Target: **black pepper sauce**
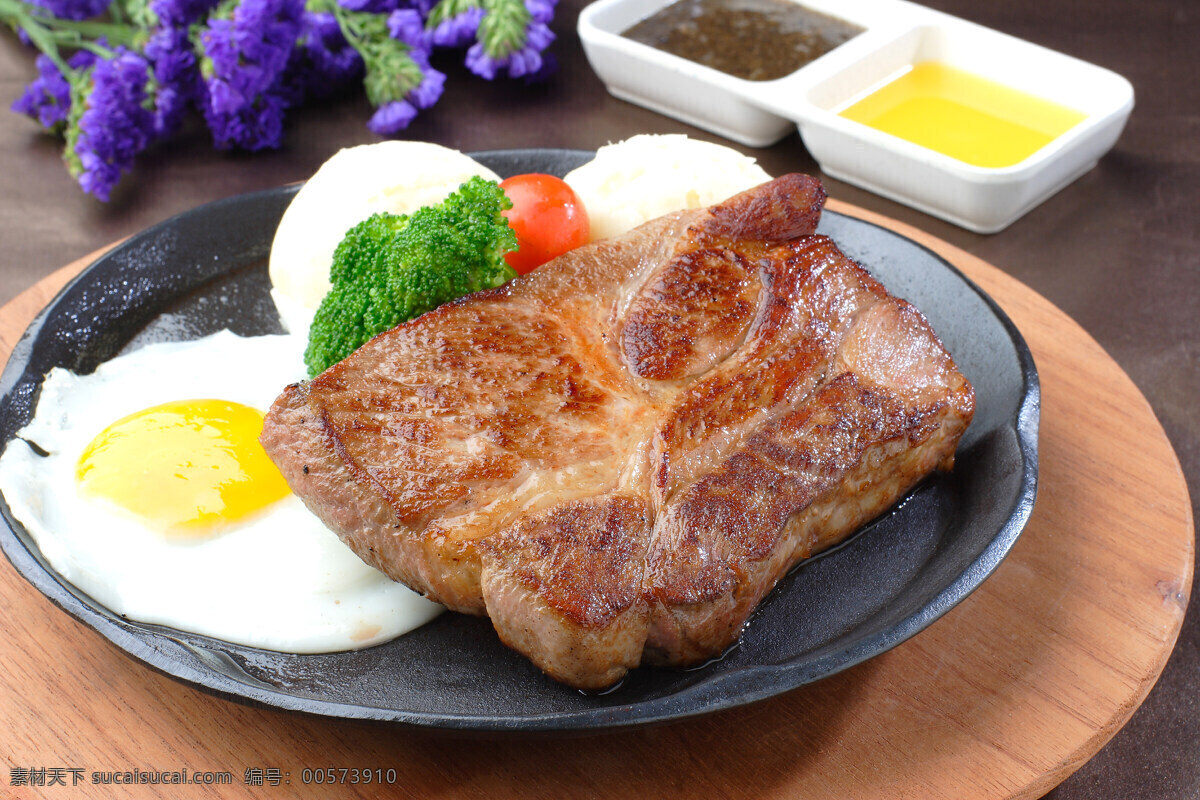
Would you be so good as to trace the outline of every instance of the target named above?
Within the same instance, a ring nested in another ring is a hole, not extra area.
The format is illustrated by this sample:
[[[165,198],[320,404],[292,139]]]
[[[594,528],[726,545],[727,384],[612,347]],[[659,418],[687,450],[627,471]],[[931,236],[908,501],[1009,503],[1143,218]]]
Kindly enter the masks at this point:
[[[756,81],[774,80],[788,75],[861,32],[862,28],[839,19],[816,12],[788,0],[677,0],[623,32],[625,37],[739,78]]]

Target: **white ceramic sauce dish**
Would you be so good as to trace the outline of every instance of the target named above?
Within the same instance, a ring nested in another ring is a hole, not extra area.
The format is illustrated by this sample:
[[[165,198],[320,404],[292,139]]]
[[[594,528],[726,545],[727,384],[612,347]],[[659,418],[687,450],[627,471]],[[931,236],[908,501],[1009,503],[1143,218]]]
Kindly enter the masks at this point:
[[[769,146],[798,127],[806,148],[827,174],[980,233],[998,232],[1090,169],[1115,144],[1133,107],[1133,90],[1129,82],[1112,71],[904,0],[805,0],[799,5],[862,27],[865,31],[781,79],[765,81],[746,81],[621,36],[624,31],[669,4],[670,0],[597,0],[581,12],[578,29],[589,62],[613,95],[752,147]],[[838,115],[843,109],[914,65],[925,62],[936,62],[1083,113],[1083,120],[1019,163],[1004,167],[978,167]]]

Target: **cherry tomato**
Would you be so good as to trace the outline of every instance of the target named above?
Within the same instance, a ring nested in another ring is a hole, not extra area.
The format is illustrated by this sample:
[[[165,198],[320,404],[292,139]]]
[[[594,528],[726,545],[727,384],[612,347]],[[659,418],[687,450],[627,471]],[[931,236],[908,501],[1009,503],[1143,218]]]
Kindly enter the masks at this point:
[[[520,274],[524,274],[558,256],[587,242],[590,234],[589,220],[582,202],[568,184],[554,176],[534,173],[517,175],[503,181],[499,184],[513,204],[513,208],[503,212],[518,239],[518,250],[506,254],[506,261]]]

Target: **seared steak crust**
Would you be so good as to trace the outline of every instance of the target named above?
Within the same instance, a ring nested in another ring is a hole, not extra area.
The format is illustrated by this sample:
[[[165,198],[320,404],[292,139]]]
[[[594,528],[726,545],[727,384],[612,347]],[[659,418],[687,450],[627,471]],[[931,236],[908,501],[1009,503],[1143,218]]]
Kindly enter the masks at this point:
[[[685,665],[710,658],[735,641],[748,615],[793,564],[839,541],[891,505],[931,470],[951,467],[955,446],[973,416],[974,393],[919,312],[893,296],[826,238],[813,235],[825,195],[816,180],[792,174],[710,208],[668,215],[623,236],[578,249],[505,286],[446,305],[376,338],[312,381],[287,387],[269,413],[261,440],[298,496],[369,564],[458,611],[490,615],[501,638],[558,680],[589,689],[610,685],[639,662]]]

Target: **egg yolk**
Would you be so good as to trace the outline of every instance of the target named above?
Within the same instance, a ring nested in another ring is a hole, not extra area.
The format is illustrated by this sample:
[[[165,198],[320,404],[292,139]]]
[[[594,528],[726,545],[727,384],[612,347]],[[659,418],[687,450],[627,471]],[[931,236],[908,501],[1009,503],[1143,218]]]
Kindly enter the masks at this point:
[[[141,518],[149,526],[173,536],[200,537],[215,535],[289,494],[289,487],[258,441],[265,415],[257,410],[239,403],[210,399],[169,402],[139,411],[113,423],[95,437],[81,455],[75,474],[82,493],[106,499]]]

